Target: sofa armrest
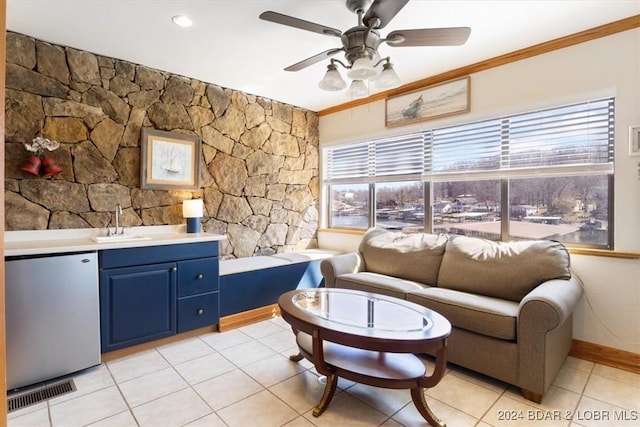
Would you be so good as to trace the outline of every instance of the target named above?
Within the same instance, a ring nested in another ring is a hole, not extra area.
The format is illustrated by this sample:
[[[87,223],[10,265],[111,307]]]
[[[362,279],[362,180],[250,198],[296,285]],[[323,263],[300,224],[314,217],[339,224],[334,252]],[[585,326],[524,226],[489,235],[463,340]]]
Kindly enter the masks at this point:
[[[336,276],[337,277],[343,274],[354,273],[363,270],[364,264],[361,255],[356,252],[344,254],[335,256],[322,260],[320,268],[325,281],[325,287],[335,287]]]
[[[529,330],[532,326],[536,329],[547,331],[552,329],[561,325],[571,316],[576,305],[582,296],[583,292],[583,285],[579,279],[574,275],[569,279],[556,279],[545,281],[530,292],[521,300],[519,307],[518,324],[524,323],[525,330]]]
[[[520,303],[517,324],[518,362],[518,385],[522,388],[523,392],[539,400],[551,384],[565,360],[570,350],[572,342],[572,313],[583,293],[582,283],[575,275],[568,279],[555,279],[544,282],[527,294]]]

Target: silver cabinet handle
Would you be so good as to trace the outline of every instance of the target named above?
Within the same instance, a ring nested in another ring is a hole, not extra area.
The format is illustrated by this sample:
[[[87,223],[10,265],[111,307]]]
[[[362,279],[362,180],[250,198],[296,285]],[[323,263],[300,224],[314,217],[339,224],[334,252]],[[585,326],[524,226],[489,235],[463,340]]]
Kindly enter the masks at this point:
[[[197,315],[202,315],[204,314],[204,310],[202,309],[198,309],[197,311]]]
[[[199,274],[196,278],[199,280],[200,280],[204,278],[203,274]]]

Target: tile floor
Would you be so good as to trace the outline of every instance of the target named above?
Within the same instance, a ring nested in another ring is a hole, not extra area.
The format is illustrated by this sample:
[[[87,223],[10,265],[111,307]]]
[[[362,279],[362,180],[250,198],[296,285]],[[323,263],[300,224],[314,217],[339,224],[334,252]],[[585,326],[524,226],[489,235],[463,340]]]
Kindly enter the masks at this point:
[[[295,352],[295,342],[288,326],[282,319],[277,318],[223,333],[209,333],[112,361],[74,376],[78,391],[9,414],[9,427],[28,426],[115,426],[119,427],[136,426],[266,426],[422,426],[426,424],[412,404],[408,390],[384,390],[340,380],[339,389],[326,412],[317,419],[312,416],[311,409],[321,397],[323,388],[313,367],[306,360],[297,364],[289,361],[287,357]],[[451,427],[466,426],[616,426],[640,426],[640,376],[578,359],[569,358],[540,405],[524,400],[516,389],[505,384],[451,365],[441,383],[427,391],[427,400],[435,413]],[[432,367],[431,361],[425,360],[427,367]]]

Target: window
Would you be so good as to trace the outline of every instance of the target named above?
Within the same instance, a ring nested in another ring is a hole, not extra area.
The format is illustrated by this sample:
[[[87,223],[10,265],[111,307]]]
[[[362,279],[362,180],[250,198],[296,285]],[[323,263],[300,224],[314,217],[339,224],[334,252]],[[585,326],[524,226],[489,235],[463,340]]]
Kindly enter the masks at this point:
[[[330,194],[331,204],[330,226],[333,227],[365,229],[369,227],[369,190],[367,184],[345,184],[332,186]]]
[[[365,193],[358,198],[369,201],[359,203],[369,211],[357,227],[376,226],[409,232],[416,231],[444,232],[507,240],[536,238],[556,239],[567,243],[600,247],[612,247],[612,218],[609,212],[613,189],[613,154],[614,100],[610,98],[442,128],[426,130],[419,133],[324,149],[325,163],[323,182],[330,190],[332,205],[330,226],[352,226],[334,221],[335,204],[347,185]]]
[[[405,136],[332,148],[324,151],[324,184],[329,187],[330,209],[329,226],[340,228],[367,228],[376,224],[373,208],[376,204],[372,202],[376,187],[380,189],[381,203],[385,203],[390,210],[391,202],[388,195],[393,192],[392,187],[397,187],[400,196],[402,192],[399,188],[411,187],[412,183],[422,187],[422,172],[424,168],[424,155],[423,138],[420,133]],[[401,205],[409,202],[398,198],[394,200],[393,210],[402,209]],[[400,220],[393,224],[387,222],[386,228],[394,228],[402,225]],[[413,221],[423,230],[424,219],[420,221]],[[351,214],[345,214],[344,209],[350,210]],[[416,225],[407,222],[406,226]],[[423,194],[419,199],[423,203]],[[392,218],[380,218],[384,221]],[[383,221],[378,226],[385,226]],[[379,214],[384,216],[384,210]],[[394,213],[393,220],[397,218]],[[413,198],[413,203],[418,199]]]
[[[566,243],[587,244],[602,246],[608,246],[608,204],[609,182],[606,175],[576,176],[520,179],[510,180],[510,207],[509,236],[511,240],[526,239],[554,239]]]
[[[481,180],[477,181],[434,182],[433,187],[434,201],[432,205],[433,215],[433,224],[432,231],[436,233],[459,234],[480,237],[496,240],[501,238],[501,203],[500,180]]]
[[[422,232],[424,228],[425,213],[424,208],[424,194],[423,183],[420,181],[400,181],[402,182],[378,183],[375,185],[376,207],[375,213],[376,217],[376,225],[381,228],[393,230],[399,230],[407,232]]]

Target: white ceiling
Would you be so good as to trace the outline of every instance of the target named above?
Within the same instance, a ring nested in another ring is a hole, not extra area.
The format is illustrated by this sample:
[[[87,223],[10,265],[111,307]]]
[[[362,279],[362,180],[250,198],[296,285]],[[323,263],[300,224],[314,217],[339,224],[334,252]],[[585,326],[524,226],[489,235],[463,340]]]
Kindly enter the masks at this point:
[[[357,17],[346,8],[344,0],[232,0],[193,0],[189,1],[151,0],[7,0],[7,29],[47,41],[129,61],[317,111],[350,101],[346,92],[332,93],[320,90],[317,84],[324,74],[328,61],[323,61],[298,72],[285,72],[285,67],[328,49],[341,46],[340,39],[259,20],[262,11],[271,10],[345,31],[357,24]],[[391,47],[384,45],[379,49],[382,56],[390,55],[397,72],[405,84],[443,72],[640,13],[640,0],[534,0],[461,1],[411,0],[380,34],[384,35],[397,29],[467,26],[472,28],[471,36],[463,47]],[[187,14],[195,23],[188,29],[178,27],[170,21],[175,14]]]

